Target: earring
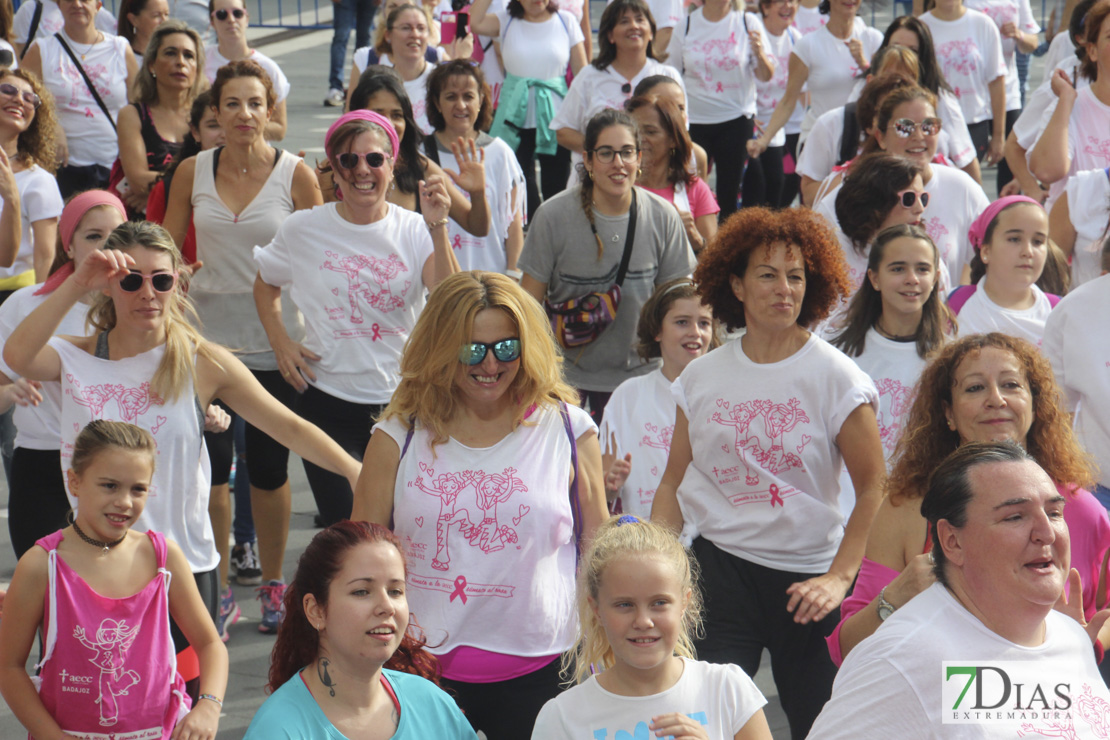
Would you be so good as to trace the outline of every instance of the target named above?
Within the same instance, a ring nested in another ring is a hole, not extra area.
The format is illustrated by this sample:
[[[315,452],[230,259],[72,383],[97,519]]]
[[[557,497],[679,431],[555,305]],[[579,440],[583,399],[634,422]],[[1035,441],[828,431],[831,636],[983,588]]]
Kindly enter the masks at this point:
[[[156,73],[152,72],[151,71],[151,76],[152,78],[156,78]]]
[[[588,170],[587,169],[587,174],[590,180],[592,181],[594,178],[592,171]]]
[[[642,168],[638,168],[637,172],[637,176],[638,178],[642,176]]]

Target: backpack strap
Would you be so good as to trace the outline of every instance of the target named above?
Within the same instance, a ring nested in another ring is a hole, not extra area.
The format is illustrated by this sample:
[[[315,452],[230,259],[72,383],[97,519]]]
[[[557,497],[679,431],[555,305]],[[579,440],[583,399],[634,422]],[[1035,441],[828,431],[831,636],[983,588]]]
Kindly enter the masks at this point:
[[[582,515],[579,497],[578,465],[577,444],[569,417],[568,408],[566,402],[560,402],[560,413],[570,445],[571,455],[571,464],[574,471],[574,475],[569,490],[570,502],[573,520],[573,527],[576,545],[576,563],[580,555],[583,529],[582,524]]]
[[[843,118],[843,130],[837,164],[841,165],[851,160],[857,155],[859,147],[860,130],[856,111],[857,103],[853,101],[844,105]]]
[[[440,165],[439,155],[437,142],[434,135],[428,135],[423,140],[423,145],[425,156],[436,164]]]
[[[43,4],[42,0],[35,0],[35,8],[33,14],[27,39],[20,54],[20,61],[25,56],[31,44],[35,39],[40,23],[43,11]]]
[[[977,291],[977,285],[961,285],[950,292],[947,302],[949,308],[954,315],[958,315],[960,310],[970,297]]]

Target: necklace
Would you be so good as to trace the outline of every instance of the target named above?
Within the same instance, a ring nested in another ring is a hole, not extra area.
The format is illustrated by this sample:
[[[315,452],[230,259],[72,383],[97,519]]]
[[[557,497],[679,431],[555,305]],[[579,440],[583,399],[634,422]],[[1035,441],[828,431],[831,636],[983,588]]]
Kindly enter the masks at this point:
[[[904,335],[896,335],[889,332],[882,327],[881,320],[875,323],[875,328],[880,335],[893,341],[900,342],[905,342],[914,341],[916,338],[916,334]]]
[[[88,544],[101,548],[101,555],[107,555],[110,549],[120,544],[127,536],[127,532],[115,541],[107,542],[95,540],[84,533],[75,520],[72,526],[79,537]]]
[[[94,41],[86,46],[83,52],[79,49],[77,42],[76,42],[66,34],[71,44],[80,56],[82,61],[84,61],[87,55],[103,38],[101,32],[97,31]]]

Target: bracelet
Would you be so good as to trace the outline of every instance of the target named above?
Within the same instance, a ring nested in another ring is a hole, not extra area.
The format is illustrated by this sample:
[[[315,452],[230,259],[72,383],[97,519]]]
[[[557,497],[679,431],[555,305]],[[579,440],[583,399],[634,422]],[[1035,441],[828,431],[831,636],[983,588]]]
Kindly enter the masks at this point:
[[[431,231],[436,228],[447,225],[449,222],[449,218],[446,217],[439,220],[432,222],[426,222],[427,228]]]
[[[523,271],[519,269],[506,269],[504,272],[505,275],[519,282],[522,278],[523,274]]]
[[[197,701],[206,699],[215,703],[222,709],[223,707],[223,701],[219,698],[214,695],[210,694],[200,694]]]

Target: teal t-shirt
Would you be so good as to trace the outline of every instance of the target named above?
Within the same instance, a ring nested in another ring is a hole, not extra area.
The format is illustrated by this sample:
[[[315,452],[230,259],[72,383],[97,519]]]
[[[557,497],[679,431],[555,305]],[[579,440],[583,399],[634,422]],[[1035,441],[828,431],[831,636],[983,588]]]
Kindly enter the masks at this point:
[[[476,734],[453,700],[434,684],[419,676],[383,669],[383,675],[393,689],[401,708],[398,727],[391,740],[475,740]],[[271,695],[257,712],[247,730],[244,740],[348,740],[326,717],[298,673]]]

